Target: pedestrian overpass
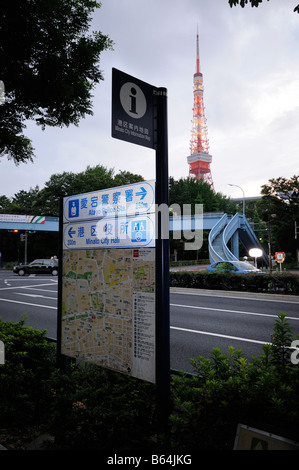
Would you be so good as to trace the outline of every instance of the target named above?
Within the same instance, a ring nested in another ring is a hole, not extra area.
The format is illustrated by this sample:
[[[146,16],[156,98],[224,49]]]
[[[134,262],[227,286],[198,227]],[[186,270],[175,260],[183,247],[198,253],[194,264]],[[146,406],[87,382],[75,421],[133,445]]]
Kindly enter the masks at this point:
[[[0,214],[0,230],[7,230],[14,231],[12,230],[27,231],[59,231],[59,217],[43,217],[25,216],[12,215],[8,219],[9,214]]]
[[[209,257],[211,263],[218,261],[239,259],[239,239],[247,250],[254,247],[259,248],[263,251],[262,260],[263,264],[268,266],[268,257],[251,227],[245,215],[238,213],[231,215],[221,212],[215,212],[211,213],[203,213],[203,218],[192,215],[186,216],[169,216],[169,232],[182,231],[207,230],[209,231]],[[0,230],[38,231],[59,232],[59,218],[46,216],[42,219],[29,216],[23,216],[23,218],[16,221],[10,221],[0,220]]]
[[[211,263],[221,261],[235,261],[239,260],[239,239],[249,253],[250,248],[260,248],[263,252],[261,259],[265,266],[269,265],[268,257],[246,218],[244,214],[236,213],[234,216],[225,214],[220,218],[210,231],[208,239],[209,239],[209,257]],[[230,241],[230,249],[227,247]]]
[[[29,220],[32,220],[31,216],[24,216],[24,221],[27,217],[28,222],[22,221],[5,221],[0,219],[0,230],[8,230],[31,231],[59,231],[59,218],[46,216],[43,218],[43,222],[35,222]],[[170,231],[177,230],[182,230],[186,227],[191,230],[194,230],[198,228],[196,225],[194,216],[177,216],[171,217],[170,215],[169,222],[169,227]],[[215,224],[219,221],[223,214],[222,212],[217,212],[213,213],[203,213],[203,227],[200,227],[206,230],[211,230]],[[183,228],[182,225],[182,220],[183,222]]]
[[[244,214],[238,213],[231,215],[221,212],[214,213],[203,213],[203,218],[201,227],[195,216],[170,217],[170,231],[179,230],[189,230],[193,231],[198,229],[209,230],[209,235],[208,239],[209,247],[209,255],[210,263],[221,261],[233,261],[239,260],[239,240],[248,252],[252,248],[260,248],[263,254],[261,258],[263,265],[268,266],[269,262],[268,257]]]

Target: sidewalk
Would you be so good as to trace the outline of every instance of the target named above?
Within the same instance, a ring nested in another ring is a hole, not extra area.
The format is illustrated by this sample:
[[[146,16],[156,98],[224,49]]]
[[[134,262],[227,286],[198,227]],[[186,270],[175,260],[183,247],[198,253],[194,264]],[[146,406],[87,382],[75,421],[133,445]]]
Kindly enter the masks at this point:
[[[224,297],[245,298],[259,300],[267,300],[284,302],[284,301],[296,303],[299,303],[299,296],[295,295],[265,293],[263,293],[236,291],[214,290],[178,287],[170,287],[170,293],[177,293],[193,295],[200,295],[220,297]]]

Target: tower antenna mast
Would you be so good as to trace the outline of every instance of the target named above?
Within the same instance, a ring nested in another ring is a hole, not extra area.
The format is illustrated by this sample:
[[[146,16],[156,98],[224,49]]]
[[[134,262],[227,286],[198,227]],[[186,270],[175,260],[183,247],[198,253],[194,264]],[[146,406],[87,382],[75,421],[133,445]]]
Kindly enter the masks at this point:
[[[199,51],[199,41],[198,28],[198,24],[197,27],[197,34],[196,51],[196,72],[197,74],[200,73],[200,68]]]
[[[212,161],[212,157],[209,153],[209,145],[203,98],[203,76],[200,70],[199,47],[199,41],[198,28],[197,26],[196,47],[196,71],[193,77],[193,89],[194,99],[193,112],[192,127],[190,145],[190,155],[186,158],[189,165],[189,176],[193,176],[198,180],[203,180],[209,184],[214,191],[214,187],[211,172],[210,165]]]

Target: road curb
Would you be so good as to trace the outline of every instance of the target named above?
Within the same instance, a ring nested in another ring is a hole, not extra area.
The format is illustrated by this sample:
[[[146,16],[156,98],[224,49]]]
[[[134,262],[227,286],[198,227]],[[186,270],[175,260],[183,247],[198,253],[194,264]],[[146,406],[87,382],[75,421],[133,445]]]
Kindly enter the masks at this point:
[[[299,303],[299,296],[295,295],[278,294],[249,292],[235,291],[213,290],[204,289],[186,288],[174,287],[170,287],[170,293],[190,294],[195,295],[206,295],[218,297],[223,297],[246,298],[256,300],[267,300],[287,302]]]

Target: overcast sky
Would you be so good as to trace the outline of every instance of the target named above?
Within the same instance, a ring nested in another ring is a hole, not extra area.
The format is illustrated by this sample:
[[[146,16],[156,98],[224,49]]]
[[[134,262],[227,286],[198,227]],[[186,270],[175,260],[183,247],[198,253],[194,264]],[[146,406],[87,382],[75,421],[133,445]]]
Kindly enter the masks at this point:
[[[298,55],[299,29],[299,15],[293,12],[297,0],[265,0],[257,9],[250,6],[230,8],[226,0],[102,0],[102,6],[95,14],[92,28],[107,34],[115,42],[114,51],[102,52],[100,66],[105,78],[94,90],[94,115],[81,121],[79,127],[41,130],[30,122],[24,133],[32,139],[36,157],[33,163],[16,165],[4,157],[0,161],[0,195],[11,197],[20,190],[28,190],[38,185],[41,189],[53,174],[68,171],[77,173],[97,164],[120,171],[125,170],[142,175],[146,179],[155,178],[155,150],[111,138],[111,86],[112,66],[157,87],[167,87],[168,93],[169,175],[177,179],[188,176],[187,157],[189,153],[193,100],[193,76],[196,64],[196,33],[198,24],[201,69],[204,85],[204,101],[212,159],[211,169],[215,190],[227,196],[238,197],[242,195],[240,188],[227,186],[231,183],[242,187],[246,196],[258,196],[262,185],[270,179],[282,176],[288,178],[299,173],[299,59]]]

